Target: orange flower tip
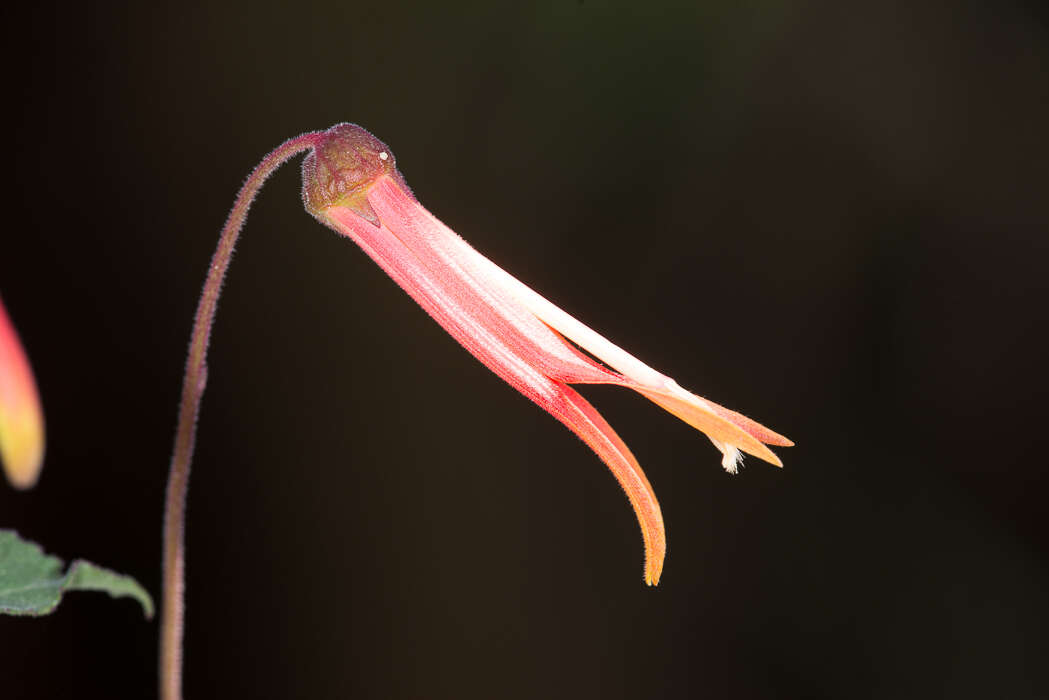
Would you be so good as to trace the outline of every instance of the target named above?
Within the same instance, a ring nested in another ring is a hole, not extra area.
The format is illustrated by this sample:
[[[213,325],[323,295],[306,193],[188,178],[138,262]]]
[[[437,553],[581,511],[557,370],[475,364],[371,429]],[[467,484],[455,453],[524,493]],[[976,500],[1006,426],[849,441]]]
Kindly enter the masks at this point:
[[[767,444],[780,447],[791,447],[795,445],[793,441],[786,437],[768,430],[769,434],[760,436],[760,439]]]
[[[384,176],[390,177],[410,193],[396,166],[392,151],[382,142],[366,130],[355,124],[341,123],[318,135],[316,146],[305,158],[302,165],[303,181],[302,195],[305,207],[312,214],[323,221],[324,210],[334,206],[347,207],[377,226],[382,225],[367,199],[367,194],[372,185]]]
[[[661,575],[661,570],[658,569],[654,570],[646,570],[645,583],[650,586],[654,587],[658,585]]]
[[[783,464],[779,457],[770,450],[766,449],[762,454],[753,455],[767,463],[779,468],[783,468]],[[736,464],[737,468],[742,465],[743,459],[743,453],[740,451]],[[736,473],[734,470],[732,473]]]

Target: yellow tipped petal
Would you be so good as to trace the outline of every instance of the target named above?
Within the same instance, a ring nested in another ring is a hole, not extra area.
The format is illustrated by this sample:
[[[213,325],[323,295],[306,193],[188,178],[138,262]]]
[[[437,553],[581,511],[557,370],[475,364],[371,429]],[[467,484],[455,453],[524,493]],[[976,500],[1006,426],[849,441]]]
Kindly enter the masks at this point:
[[[741,414],[714,403],[704,400],[715,412],[733,422],[758,439],[767,444],[786,447],[794,446],[795,442],[777,433]]]
[[[16,332],[0,301],[0,462],[9,481],[15,488],[30,489],[38,479],[44,456],[44,427],[43,416],[34,378],[27,359]]]
[[[781,460],[756,437],[742,427],[715,412],[714,407],[722,408],[680,388],[672,393],[668,390],[657,391],[643,387],[636,387],[636,390],[669,412],[710,437],[724,454],[727,446],[734,447],[776,466],[782,467]]]

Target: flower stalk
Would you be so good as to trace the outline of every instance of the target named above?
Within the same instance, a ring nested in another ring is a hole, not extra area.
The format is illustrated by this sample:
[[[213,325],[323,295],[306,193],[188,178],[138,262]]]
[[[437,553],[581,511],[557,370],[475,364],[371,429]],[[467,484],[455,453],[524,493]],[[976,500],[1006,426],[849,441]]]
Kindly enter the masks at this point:
[[[161,700],[182,700],[182,648],[184,633],[185,550],[184,533],[186,498],[201,399],[205,388],[207,372],[206,358],[219,295],[239,235],[252,202],[267,178],[281,165],[291,158],[315,146],[319,133],[307,133],[287,141],[266,156],[248,177],[240,190],[220,235],[218,246],[212,258],[195,317],[184,376],[175,441],[166,492],[163,534],[163,598],[162,602],[159,671]]]
[[[266,178],[287,159],[308,150],[303,163],[303,198],[306,209],[325,225],[353,241],[458,342],[488,368],[575,433],[602,459],[622,486],[638,518],[645,549],[644,581],[651,586],[659,582],[667,549],[662,512],[652,488],[634,455],[600,414],[570,384],[612,384],[634,390],[704,433],[723,455],[722,466],[735,474],[743,451],[777,466],[783,465],[765,444],[790,446],[792,441],[737,413],[692,394],[555,306],[476,251],[417,202],[397,168],[391,150],[360,126],[342,123],[323,132],[312,132],[287,141],[264,159],[244,184],[220,236],[197,311],[187,363],[168,487],[164,529],[164,579],[160,667],[162,700],[181,700],[181,681],[185,560],[184,545],[185,501],[199,407],[206,380],[206,355],[218,295],[249,206]]]

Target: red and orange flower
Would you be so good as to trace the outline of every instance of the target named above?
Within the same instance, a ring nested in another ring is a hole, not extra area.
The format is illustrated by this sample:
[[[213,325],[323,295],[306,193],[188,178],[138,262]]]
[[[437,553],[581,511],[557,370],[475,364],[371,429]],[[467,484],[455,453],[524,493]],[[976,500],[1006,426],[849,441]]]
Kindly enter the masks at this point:
[[[489,369],[567,426],[599,455],[625,490],[639,520],[645,545],[645,581],[652,586],[659,582],[666,550],[664,523],[656,495],[632,453],[599,413],[569,384],[613,384],[635,390],[707,435],[722,455],[722,465],[735,474],[743,451],[780,467],[782,463],[766,445],[791,446],[793,442],[744,416],[689,392],[584,325],[491,262],[430,213],[414,197],[396,167],[391,150],[357,125],[340,124],[317,136],[316,146],[303,163],[303,196],[307,209],[320,221],[355,242],[441,326]],[[573,342],[603,364],[575,349]]]
[[[43,415],[35,381],[30,365],[12,323],[0,300],[0,462],[9,482],[18,489],[30,489],[37,481],[43,461],[45,440]]]

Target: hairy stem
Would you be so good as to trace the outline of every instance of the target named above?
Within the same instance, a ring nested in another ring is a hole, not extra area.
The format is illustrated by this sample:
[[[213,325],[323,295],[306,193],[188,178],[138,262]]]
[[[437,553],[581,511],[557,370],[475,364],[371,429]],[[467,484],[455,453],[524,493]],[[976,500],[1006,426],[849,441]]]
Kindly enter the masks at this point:
[[[182,646],[184,630],[184,592],[185,570],[184,529],[186,496],[200,404],[206,381],[206,358],[217,302],[234,247],[252,202],[266,179],[281,165],[289,159],[316,146],[319,132],[311,132],[286,141],[263,159],[246,180],[239,193],[221,233],[218,245],[212,259],[196,313],[186,365],[175,441],[166,494],[163,542],[163,592],[159,665],[161,700],[182,700]]]

